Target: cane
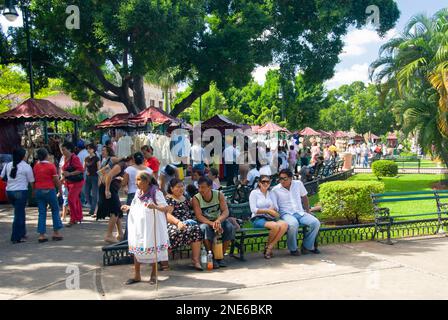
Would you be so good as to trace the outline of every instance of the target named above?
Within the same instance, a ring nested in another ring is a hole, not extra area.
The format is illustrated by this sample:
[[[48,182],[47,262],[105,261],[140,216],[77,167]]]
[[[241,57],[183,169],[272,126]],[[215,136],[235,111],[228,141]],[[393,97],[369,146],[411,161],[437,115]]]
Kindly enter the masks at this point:
[[[155,252],[155,256],[156,280],[156,293],[158,290],[158,248],[157,244],[156,227],[156,213],[155,209],[153,209],[154,219],[154,238]]]

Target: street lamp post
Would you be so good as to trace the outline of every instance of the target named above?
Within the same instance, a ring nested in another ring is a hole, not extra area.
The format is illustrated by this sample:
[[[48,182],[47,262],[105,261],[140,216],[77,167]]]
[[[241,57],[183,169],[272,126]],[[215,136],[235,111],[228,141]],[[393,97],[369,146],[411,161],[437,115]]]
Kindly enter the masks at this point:
[[[285,117],[284,116],[284,108],[283,97],[283,93],[281,89],[280,90],[278,94],[278,97],[280,101],[281,107],[281,120],[283,121]]]
[[[30,33],[30,20],[29,1],[17,1],[16,4],[14,0],[7,0],[3,9],[3,14],[8,21],[12,22],[16,21],[19,16],[16,6],[20,7],[23,14],[23,18],[26,35],[27,41],[28,65],[29,80],[30,90],[30,97],[34,99],[34,83],[33,79],[32,58],[32,49]],[[2,9],[0,6],[0,11]]]

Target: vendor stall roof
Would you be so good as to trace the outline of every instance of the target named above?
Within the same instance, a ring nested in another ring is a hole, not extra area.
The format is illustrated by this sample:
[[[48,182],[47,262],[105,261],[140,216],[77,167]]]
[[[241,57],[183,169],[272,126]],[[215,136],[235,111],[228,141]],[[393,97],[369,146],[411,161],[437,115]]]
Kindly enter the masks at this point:
[[[289,133],[289,130],[278,125],[272,122],[269,122],[259,128],[258,129],[258,133],[277,132],[284,132]]]
[[[161,109],[154,107],[149,107],[135,116],[130,118],[129,120],[139,125],[145,125],[150,122],[158,124],[175,123],[180,123],[182,121],[170,115]]]
[[[129,119],[134,116],[133,114],[129,113],[121,113],[113,116],[103,121],[97,125],[96,124],[96,128],[101,128],[99,129],[106,128],[110,128],[129,127],[136,127],[136,124],[130,121]]]
[[[390,133],[387,138],[387,140],[398,140],[396,135],[394,133]]]
[[[50,120],[73,121],[77,121],[81,119],[79,117],[69,113],[47,100],[41,99],[29,99],[24,102],[18,106],[4,113],[0,114],[0,120],[20,120],[29,121]]]
[[[304,129],[299,133],[299,134],[303,136],[321,136],[321,133],[317,131],[316,131],[313,129],[308,127]]]
[[[341,131],[336,131],[333,136],[336,138],[347,138],[349,137],[348,133]]]
[[[317,130],[317,132],[319,132],[322,137],[331,137],[332,133],[331,132],[327,132],[323,130]]]
[[[218,129],[241,129],[242,127],[241,125],[237,124],[223,115],[217,115],[202,123],[202,129],[209,129],[213,128]]]

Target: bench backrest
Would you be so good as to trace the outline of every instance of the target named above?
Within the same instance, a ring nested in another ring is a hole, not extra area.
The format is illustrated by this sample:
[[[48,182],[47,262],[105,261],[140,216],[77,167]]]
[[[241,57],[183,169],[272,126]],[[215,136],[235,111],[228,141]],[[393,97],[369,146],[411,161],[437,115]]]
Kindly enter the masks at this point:
[[[385,203],[421,200],[448,199],[448,190],[433,190],[429,191],[425,191],[403,192],[399,192],[376,194],[372,194],[371,197],[374,204]]]
[[[245,202],[247,203],[235,204],[228,204],[229,212],[230,216],[236,218],[244,220],[249,220],[252,216],[250,208],[249,202]]]

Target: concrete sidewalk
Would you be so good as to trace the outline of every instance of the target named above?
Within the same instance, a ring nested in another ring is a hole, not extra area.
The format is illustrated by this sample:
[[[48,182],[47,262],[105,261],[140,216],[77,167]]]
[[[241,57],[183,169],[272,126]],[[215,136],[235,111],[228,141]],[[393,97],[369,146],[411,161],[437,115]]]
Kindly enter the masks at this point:
[[[102,267],[102,239],[107,222],[96,222],[87,217],[85,224],[64,230],[65,241],[61,242],[37,244],[37,235],[33,233],[37,223],[35,209],[29,210],[28,219],[30,242],[13,246],[9,242],[11,213],[9,208],[1,207],[0,214],[0,299],[192,299],[196,300],[219,299],[448,299],[448,238],[440,237],[400,240],[395,246],[389,246],[373,242],[326,246],[321,248],[323,253],[319,255],[292,257],[285,251],[276,251],[273,260],[265,260],[260,253],[247,255],[247,263],[229,258],[229,267],[211,272],[197,272],[189,268],[189,261],[170,261],[173,271],[161,272],[158,292],[148,283],[150,271],[148,266],[144,269],[143,282],[132,286],[122,285],[132,275],[132,266]],[[66,285],[73,286],[73,270],[79,269],[79,290],[69,290]]]

